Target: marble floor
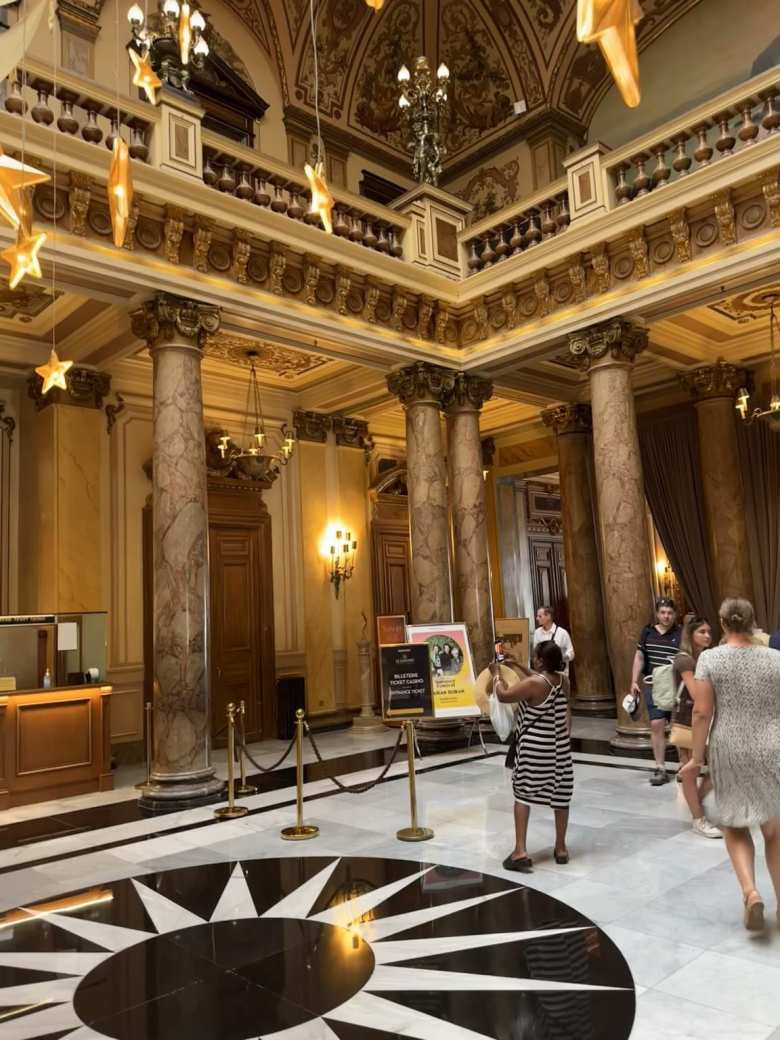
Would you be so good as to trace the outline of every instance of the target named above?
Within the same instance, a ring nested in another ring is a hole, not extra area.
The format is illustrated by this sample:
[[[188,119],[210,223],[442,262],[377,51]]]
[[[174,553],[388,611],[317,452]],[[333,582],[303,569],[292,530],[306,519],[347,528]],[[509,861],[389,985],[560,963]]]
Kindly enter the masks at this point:
[[[405,760],[394,763],[385,782],[364,794],[340,793],[326,776],[305,783],[305,816],[320,827],[320,837],[302,844],[283,841],[279,830],[295,821],[292,788],[264,790],[242,801],[251,812],[239,820],[215,821],[211,807],[150,819],[135,819],[17,843],[0,848],[0,1040],[216,1038],[223,1040],[388,1040],[394,1036],[431,1040],[658,1040],[780,1040],[780,929],[752,936],[742,930],[739,895],[722,842],[693,835],[677,784],[650,788],[648,762],[577,752],[568,866],[553,863],[551,813],[533,810],[528,845],[536,865],[531,875],[508,874],[501,865],[513,842],[511,791],[500,752],[475,748],[426,757],[419,765],[420,821],[434,830],[433,840],[416,844],[398,842],[395,832],[410,823]],[[327,758],[374,753],[389,737],[381,730],[323,735],[319,742]],[[0,829],[48,819],[40,806],[0,813]],[[49,814],[101,811],[82,799],[63,799]],[[770,920],[776,907],[764,869],[758,872]],[[351,769],[351,785],[377,776],[375,767]],[[126,802],[134,793],[126,786],[110,796]]]

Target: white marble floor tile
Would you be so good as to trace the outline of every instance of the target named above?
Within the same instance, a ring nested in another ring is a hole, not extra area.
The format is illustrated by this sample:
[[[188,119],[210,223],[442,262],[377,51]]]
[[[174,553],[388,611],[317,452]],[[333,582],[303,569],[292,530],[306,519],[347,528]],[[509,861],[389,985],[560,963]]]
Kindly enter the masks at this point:
[[[709,1006],[740,1017],[747,1021],[754,1021],[775,1027],[780,1026],[780,968],[759,964],[733,956],[708,951],[659,983],[658,990],[684,999],[698,993]]]
[[[723,1012],[693,1001],[653,990],[648,990],[637,1000],[637,1014],[630,1040],[771,1040],[773,1027],[753,1020],[747,1020],[741,1016]]]
[[[646,988],[657,986],[661,981],[701,955],[703,950],[697,947],[678,942],[673,939],[663,939],[654,937],[617,925],[604,925],[604,931],[616,944],[629,964],[636,984]]]

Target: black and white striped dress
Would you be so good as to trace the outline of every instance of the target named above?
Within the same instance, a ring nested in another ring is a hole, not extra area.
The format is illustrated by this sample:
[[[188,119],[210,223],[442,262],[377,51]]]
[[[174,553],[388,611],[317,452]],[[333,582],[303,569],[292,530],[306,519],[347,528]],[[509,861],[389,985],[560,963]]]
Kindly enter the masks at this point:
[[[533,705],[525,701],[519,702],[516,723],[516,754],[512,780],[515,800],[525,804],[545,805],[555,809],[568,808],[573,794],[573,771],[566,699],[560,685],[554,686],[543,676],[550,687],[548,695],[540,705]]]

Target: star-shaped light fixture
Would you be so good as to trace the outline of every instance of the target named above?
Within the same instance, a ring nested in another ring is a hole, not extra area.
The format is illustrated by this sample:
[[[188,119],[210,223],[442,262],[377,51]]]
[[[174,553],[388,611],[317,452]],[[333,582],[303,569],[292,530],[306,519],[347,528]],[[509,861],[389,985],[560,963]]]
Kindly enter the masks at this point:
[[[304,167],[304,171],[309,182],[311,193],[311,201],[310,212],[318,214],[327,233],[332,233],[332,212],[334,205],[334,199],[327,185],[324,175],[322,161],[318,161],[313,167],[307,163]]]
[[[190,6],[187,0],[182,1],[180,11],[178,29],[178,39],[181,63],[186,66],[189,62],[191,43],[190,12]]]
[[[621,96],[628,107],[637,107],[640,101],[639,70],[636,40],[635,25],[643,16],[639,0],[578,0],[577,27],[577,39],[583,43],[597,42],[600,47]]]
[[[9,264],[11,270],[9,276],[9,288],[15,289],[26,275],[30,275],[36,278],[41,278],[42,274],[38,254],[47,238],[45,233],[33,234],[29,218],[29,212],[24,210],[17,232],[16,243],[2,251],[0,255],[5,262]]]
[[[48,181],[50,176],[7,155],[0,149],[0,212],[9,222],[12,226],[17,227],[21,224],[23,207],[22,194],[24,188]]]
[[[134,72],[132,80],[132,84],[141,88],[145,93],[149,101],[153,104],[157,104],[157,90],[162,86],[162,82],[151,65],[148,52],[141,54],[133,47],[128,47],[129,54],[134,67]]]
[[[366,0],[367,6],[377,12],[379,12],[383,8],[385,0]]]
[[[42,394],[46,394],[54,387],[58,387],[63,390],[67,390],[66,374],[73,365],[73,361],[60,361],[55,349],[52,348],[48,362],[44,365],[38,367],[34,370],[43,380]]]
[[[114,244],[118,247],[122,247],[125,241],[133,195],[133,191],[130,167],[129,151],[126,143],[117,133],[114,139],[113,154],[107,186],[108,197],[113,233]]]

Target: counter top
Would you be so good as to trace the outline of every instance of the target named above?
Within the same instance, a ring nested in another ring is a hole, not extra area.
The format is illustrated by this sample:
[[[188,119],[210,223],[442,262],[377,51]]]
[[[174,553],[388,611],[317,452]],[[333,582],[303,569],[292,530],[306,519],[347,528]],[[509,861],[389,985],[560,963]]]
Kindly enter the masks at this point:
[[[30,688],[11,690],[0,690],[0,699],[20,695],[50,694],[99,690],[102,695],[106,696],[112,694],[112,686],[107,684],[99,683],[82,683],[60,686],[53,686],[49,688]]]

